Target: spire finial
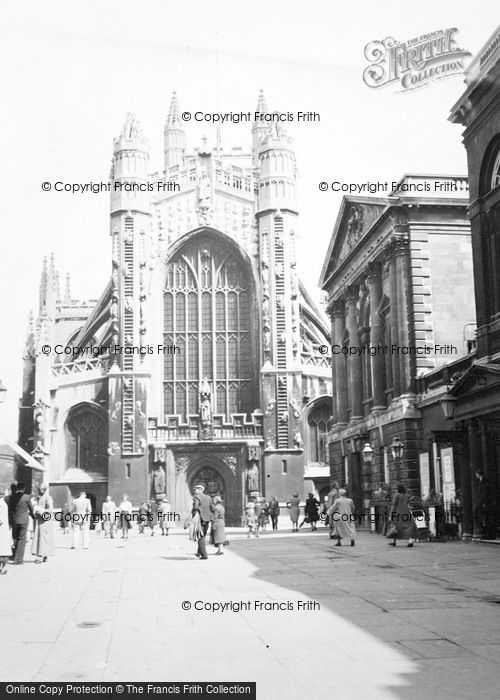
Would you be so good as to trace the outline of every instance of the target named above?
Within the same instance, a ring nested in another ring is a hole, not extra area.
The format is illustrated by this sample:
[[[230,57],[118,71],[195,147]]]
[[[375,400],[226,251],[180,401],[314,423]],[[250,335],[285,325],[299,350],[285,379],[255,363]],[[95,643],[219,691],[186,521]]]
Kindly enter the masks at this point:
[[[180,115],[180,110],[176,91],[173,91],[170,104],[167,120],[167,126],[175,126],[179,127],[181,122]]]
[[[71,304],[71,298],[70,279],[70,275],[71,274],[67,273],[66,278],[64,295],[63,300],[63,305],[68,306]]]

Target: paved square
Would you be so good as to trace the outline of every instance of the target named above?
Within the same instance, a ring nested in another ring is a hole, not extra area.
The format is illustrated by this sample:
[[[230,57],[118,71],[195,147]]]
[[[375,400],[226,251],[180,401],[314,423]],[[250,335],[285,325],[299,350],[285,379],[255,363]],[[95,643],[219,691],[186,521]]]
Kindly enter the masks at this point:
[[[175,531],[168,537],[141,535],[134,531],[128,541],[107,539],[93,532],[90,550],[70,550],[71,537],[57,531],[57,554],[45,564],[34,566],[27,547],[25,566],[8,568],[8,574],[0,579],[1,648],[0,679],[11,681],[257,681],[257,698],[324,696],[325,692],[340,698],[473,698],[498,698],[500,679],[500,548],[469,543],[422,543],[409,550],[404,546],[388,548],[384,537],[361,533],[355,547],[335,547],[323,528],[315,533],[280,531],[249,540],[239,531],[229,532],[231,543],[223,555],[200,561],[193,556],[195,548],[183,531]],[[215,602],[226,607],[213,610]]]

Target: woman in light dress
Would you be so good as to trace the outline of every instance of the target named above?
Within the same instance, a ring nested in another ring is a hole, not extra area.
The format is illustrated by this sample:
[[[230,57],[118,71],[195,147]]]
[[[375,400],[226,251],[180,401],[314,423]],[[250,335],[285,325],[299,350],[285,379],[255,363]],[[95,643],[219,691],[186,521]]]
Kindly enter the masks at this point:
[[[41,484],[38,488],[38,496],[33,498],[32,503],[35,517],[34,520],[34,529],[32,545],[32,555],[36,556],[35,563],[38,564],[47,561],[48,557],[54,554],[53,513],[53,500],[48,492],[48,488],[46,484]]]

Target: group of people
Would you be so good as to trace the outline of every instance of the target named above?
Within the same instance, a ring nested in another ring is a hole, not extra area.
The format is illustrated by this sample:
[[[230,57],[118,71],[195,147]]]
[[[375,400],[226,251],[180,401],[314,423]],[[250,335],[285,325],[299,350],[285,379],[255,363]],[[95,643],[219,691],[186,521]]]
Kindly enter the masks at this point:
[[[336,546],[342,546],[342,539],[350,539],[350,546],[355,546],[356,529],[355,524],[355,505],[353,500],[347,497],[346,489],[340,488],[338,482],[333,482],[324,507],[325,523],[330,529],[330,539],[337,539]],[[408,540],[407,547],[413,547],[413,543],[418,537],[418,530],[411,510],[409,497],[403,484],[399,484],[393,497],[383,533],[390,539],[388,545],[395,547],[398,539]]]
[[[0,496],[0,575],[6,575],[8,561],[15,565],[24,564],[25,549],[31,520],[34,526],[31,551],[36,563],[45,563],[54,552],[53,521],[52,523],[53,502],[44,483],[38,486],[36,495],[25,494],[26,487],[22,481],[11,484],[10,491],[6,488]]]
[[[197,543],[197,550],[195,554],[200,560],[204,560],[208,559],[206,547],[206,537],[210,527],[210,541],[217,549],[215,555],[224,555],[223,547],[230,545],[226,537],[225,526],[225,510],[222,499],[219,495],[212,497],[205,493],[205,487],[201,484],[196,484],[194,488],[193,502],[190,521],[185,524],[189,527],[189,538]]]
[[[244,527],[248,528],[247,537],[255,536],[259,538],[259,531],[265,532],[270,520],[273,532],[278,529],[278,520],[280,512],[280,506],[278,500],[273,496],[268,504],[264,498],[254,496],[249,499],[246,505],[243,516],[242,523]]]

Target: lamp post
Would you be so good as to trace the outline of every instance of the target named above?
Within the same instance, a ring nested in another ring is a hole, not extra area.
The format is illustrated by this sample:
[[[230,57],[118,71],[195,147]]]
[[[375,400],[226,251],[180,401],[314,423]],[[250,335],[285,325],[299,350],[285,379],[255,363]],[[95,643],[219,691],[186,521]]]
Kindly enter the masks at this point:
[[[403,455],[404,449],[404,445],[398,436],[395,436],[390,446],[391,450],[391,453],[396,465],[396,474],[397,479],[398,483],[400,479],[400,465]]]
[[[440,401],[445,421],[446,420],[453,420],[455,415],[455,411],[457,399],[453,396],[447,393]]]
[[[363,459],[366,464],[371,464],[373,460],[373,454],[374,452],[369,442],[366,442],[363,447],[362,452]]]

